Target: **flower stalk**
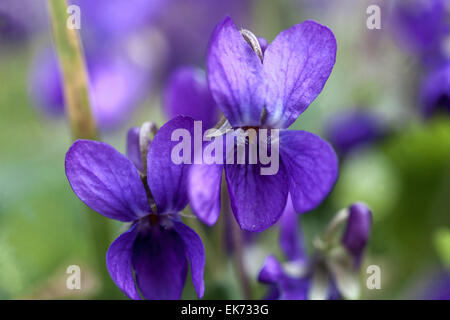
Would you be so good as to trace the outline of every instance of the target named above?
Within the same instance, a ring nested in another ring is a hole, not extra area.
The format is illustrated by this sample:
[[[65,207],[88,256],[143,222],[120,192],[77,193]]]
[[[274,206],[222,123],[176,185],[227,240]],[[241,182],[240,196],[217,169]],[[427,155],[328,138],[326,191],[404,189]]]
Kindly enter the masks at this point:
[[[55,0],[50,0],[48,2],[54,46],[56,50],[63,79],[63,88],[67,115],[74,140],[81,139],[98,140],[98,131],[90,108],[87,73],[80,38],[77,30],[68,28],[66,24],[67,14],[67,1]],[[115,288],[106,271],[104,259],[109,241],[109,230],[107,222],[100,216],[87,207],[87,215],[89,223],[89,230],[91,234],[91,240],[94,245],[93,253],[96,258],[95,263],[95,267],[101,283],[101,289],[100,297],[105,297],[105,292],[110,292],[109,288]]]

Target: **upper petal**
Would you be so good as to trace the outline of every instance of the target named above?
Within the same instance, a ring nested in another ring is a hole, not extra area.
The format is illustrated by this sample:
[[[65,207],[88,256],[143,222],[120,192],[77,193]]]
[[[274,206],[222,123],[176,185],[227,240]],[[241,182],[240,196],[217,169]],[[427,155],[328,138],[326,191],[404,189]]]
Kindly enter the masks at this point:
[[[66,155],[65,164],[66,175],[75,194],[87,205],[92,209],[109,218],[124,221],[132,221],[146,214],[151,211],[143,183],[140,179],[139,174],[132,162],[108,144],[96,141],[78,140],[70,147]]]
[[[140,128],[138,127],[133,127],[128,130],[127,137],[126,156],[127,154],[128,159],[130,159],[139,171],[142,172],[143,170],[142,159],[140,149],[140,141],[139,143],[140,135]]]
[[[211,92],[216,102],[225,116],[229,121],[233,127],[248,126],[256,126],[260,124],[262,112],[264,104],[264,85],[262,73],[262,64],[260,59],[244,39],[231,18],[226,17],[222,22],[218,24],[213,34],[210,42],[207,61],[208,73],[208,81]]]
[[[306,259],[306,254],[303,241],[303,235],[300,227],[298,221],[298,216],[295,211],[290,194],[289,194],[286,206],[280,220],[280,246],[287,258],[291,261],[299,261]]]
[[[261,175],[261,165],[253,164],[229,164],[225,166],[226,176],[233,213],[241,229],[249,231],[256,232],[266,229],[276,223],[281,216],[286,203],[288,192],[288,176],[283,165],[281,163],[277,173],[273,175]]]
[[[272,127],[281,128],[286,128],[295,121],[298,117],[318,95],[322,90],[331,72],[335,62],[337,45],[333,33],[326,27],[312,21],[305,21],[280,33],[266,49],[264,57],[264,72],[268,82],[268,91],[266,103],[267,113],[266,124]]]
[[[181,67],[174,72],[171,77],[165,93],[165,110],[170,119],[180,115],[191,116],[193,119],[202,121],[205,129],[211,128],[219,121],[219,110],[209,90],[206,78],[205,72],[199,68],[191,67]]]
[[[193,284],[199,298],[202,298],[204,293],[204,279],[203,279],[205,263],[205,252],[203,244],[201,239],[196,232],[181,222],[174,222],[174,227],[183,241],[184,242],[186,255],[190,263],[191,269],[191,276]]]
[[[280,154],[282,162],[285,164],[290,180],[289,187],[295,210],[300,213],[312,210],[321,203],[331,190],[337,178],[338,172],[338,162],[336,154],[330,145],[315,134],[303,131],[282,130],[280,133]]]
[[[210,226],[214,225],[216,223],[220,213],[221,207],[221,185],[223,169],[223,165],[217,164],[195,164],[191,166],[189,174],[189,194],[190,204],[197,217],[204,223]]]
[[[180,130],[190,137],[189,141],[183,140],[186,144],[186,150],[190,150],[191,156],[193,155],[194,131],[194,119],[182,116],[178,116],[171,120],[159,129],[150,146],[147,159],[148,183],[153,197],[158,208],[159,213],[165,212],[172,213],[176,213],[182,210],[188,204],[187,187],[187,181],[189,168],[189,164],[182,163],[176,164],[171,157],[173,148],[180,143],[178,136],[174,139],[177,141],[172,141],[172,135],[176,130]],[[189,157],[191,162],[192,157]]]
[[[126,232],[120,235],[109,247],[106,257],[106,262],[108,271],[115,284],[131,299],[139,300],[140,296],[138,292],[134,281],[132,265],[132,257],[133,247],[137,234],[137,228],[135,224]]]
[[[187,262],[184,243],[182,239],[174,228],[166,229],[160,226],[154,226],[149,230],[140,232],[136,239],[133,254],[133,265],[136,276],[136,281],[141,292],[146,299],[153,300],[169,300],[180,299],[184,286],[187,274]]]

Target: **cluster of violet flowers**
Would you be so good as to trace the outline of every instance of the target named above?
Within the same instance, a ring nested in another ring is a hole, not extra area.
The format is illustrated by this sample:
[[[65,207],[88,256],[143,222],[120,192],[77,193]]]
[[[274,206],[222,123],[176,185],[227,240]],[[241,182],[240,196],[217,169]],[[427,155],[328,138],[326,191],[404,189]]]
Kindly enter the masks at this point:
[[[150,1],[146,0],[67,0],[68,5],[77,5],[80,10],[81,27],[80,31],[85,57],[90,87],[90,99],[92,103],[92,112],[101,131],[108,131],[122,127],[146,100],[154,88],[166,82],[168,71],[183,64],[198,64],[204,59],[204,49],[207,44],[207,37],[202,36],[205,31],[212,30],[217,22],[226,13],[231,13],[241,21],[249,21],[251,0],[154,0]],[[41,113],[57,118],[65,114],[61,71],[50,39],[47,0],[22,0],[20,4],[15,0],[3,0],[0,4],[0,38],[2,49],[25,45],[32,45],[36,38],[45,44],[32,48],[33,55],[28,78],[30,99]]]
[[[206,73],[194,67],[182,67],[169,80],[165,97],[166,108],[171,119],[160,128],[149,122],[128,131],[126,157],[104,142],[78,140],[68,150],[65,161],[66,175],[75,194],[89,207],[108,218],[128,223],[130,227],[110,245],[106,257],[107,268],[113,281],[130,299],[180,299],[190,266],[191,278],[199,299],[204,295],[205,250],[201,239],[197,233],[181,221],[183,209],[189,204],[198,219],[209,226],[215,225],[224,202],[229,202],[237,223],[243,231],[261,232],[276,225],[280,226],[280,246],[288,261],[281,263],[273,256],[268,256],[257,279],[268,286],[268,299],[333,299],[358,297],[358,271],[371,229],[372,218],[370,210],[365,204],[356,203],[337,213],[325,233],[314,241],[314,252],[307,256],[299,223],[299,215],[316,209],[332,190],[338,176],[338,159],[332,147],[317,135],[304,131],[288,130],[289,126],[303,113],[323,89],[335,63],[337,46],[332,30],[313,21],[306,21],[283,31],[270,43],[247,30],[239,30],[231,18],[227,17],[216,26],[209,42]],[[205,128],[230,129],[279,129],[280,168],[275,175],[260,175],[261,164],[174,164],[170,155],[177,142],[170,138],[176,129],[184,129],[194,135],[194,120],[202,120]],[[228,193],[223,192],[222,176],[225,176]],[[221,112],[224,116],[217,124]]]

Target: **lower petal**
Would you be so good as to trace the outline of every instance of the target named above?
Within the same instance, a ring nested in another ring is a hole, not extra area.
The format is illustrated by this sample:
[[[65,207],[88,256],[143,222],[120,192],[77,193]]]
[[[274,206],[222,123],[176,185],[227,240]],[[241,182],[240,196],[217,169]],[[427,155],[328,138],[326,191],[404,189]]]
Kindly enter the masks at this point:
[[[273,175],[261,175],[261,166],[254,164],[225,165],[226,175],[232,209],[236,219],[243,230],[255,232],[263,231],[277,222],[281,216],[286,203],[288,192],[288,177],[284,166],[280,165],[278,172]]]
[[[180,299],[182,294],[187,274],[187,262],[185,253],[184,242],[174,229],[167,229],[157,226],[139,234],[135,242],[133,254],[133,266],[135,271],[137,284],[142,294],[146,299],[153,300],[171,300]]]
[[[280,132],[280,153],[281,159],[284,164],[289,175],[289,187],[295,209],[297,213],[301,213],[315,209],[325,198],[329,193],[334,185],[338,175],[338,162],[336,154],[330,145],[315,134],[303,131],[298,131],[284,130]]]
[[[203,244],[201,239],[196,232],[184,224],[180,222],[174,222],[174,227],[178,234],[184,242],[186,255],[190,263],[191,271],[191,276],[193,284],[199,298],[203,297],[204,291],[204,279],[203,279],[205,263],[205,252]]]
[[[108,271],[111,277],[120,290],[124,292],[131,299],[139,300],[140,296],[136,288],[133,276],[132,263],[133,245],[137,235],[137,227],[135,225],[126,232],[120,235],[109,247],[106,257],[106,262]]]

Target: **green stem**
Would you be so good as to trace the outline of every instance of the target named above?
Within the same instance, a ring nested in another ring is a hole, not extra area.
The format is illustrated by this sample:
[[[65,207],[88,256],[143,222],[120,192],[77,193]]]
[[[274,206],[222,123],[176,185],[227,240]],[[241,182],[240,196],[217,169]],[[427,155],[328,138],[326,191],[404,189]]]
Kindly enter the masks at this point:
[[[239,284],[240,284],[243,297],[246,300],[252,300],[252,293],[251,284],[245,267],[244,256],[244,244],[243,233],[233,215],[230,202],[229,195],[227,188],[224,185],[222,188],[222,199],[223,197],[222,213],[229,216],[224,218],[230,219],[231,229],[224,232],[231,232],[231,236],[233,248],[235,270],[239,279]],[[224,226],[227,224],[225,222]]]
[[[77,30],[67,28],[66,23],[68,16],[67,9],[68,5],[66,0],[48,0],[48,6],[51,18],[51,22],[54,45],[57,53],[63,78],[63,88],[67,115],[74,139],[83,139],[98,140],[98,134],[95,122],[91,112],[88,87],[87,75],[81,42]],[[95,257],[95,267],[101,284],[102,292],[99,297],[106,297],[105,293],[110,291],[114,286],[106,271],[105,264],[105,257],[108,244],[110,239],[109,234],[108,221],[88,208],[89,229],[91,236]]]

